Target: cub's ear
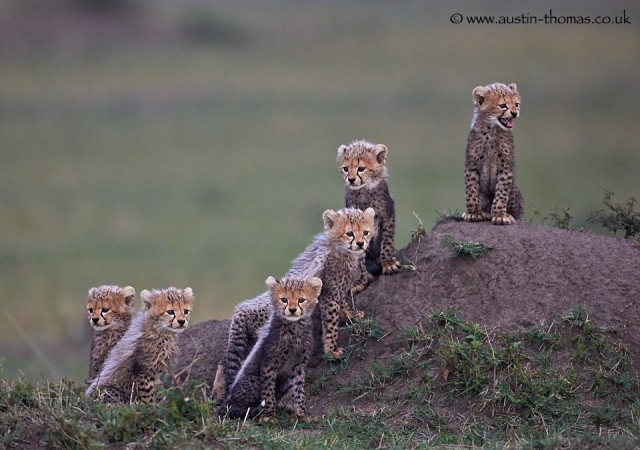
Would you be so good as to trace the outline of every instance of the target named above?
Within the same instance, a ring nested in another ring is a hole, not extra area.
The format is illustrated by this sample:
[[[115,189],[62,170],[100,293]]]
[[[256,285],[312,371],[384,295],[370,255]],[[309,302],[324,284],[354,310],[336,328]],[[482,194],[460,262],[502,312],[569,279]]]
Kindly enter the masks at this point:
[[[91,298],[95,295],[98,289],[97,287],[93,287],[89,289],[88,293],[88,297]]]
[[[514,83],[512,83],[507,86],[513,91],[517,91],[517,85]]]
[[[489,89],[484,86],[478,86],[473,89],[472,94],[473,102],[475,106],[481,106],[484,101],[484,99]]]
[[[135,289],[131,286],[126,286],[122,289],[122,293],[125,298],[125,304],[129,306],[133,306],[135,302]]]
[[[318,297],[320,295],[323,283],[321,279],[317,277],[313,277],[308,280],[308,284],[310,285],[313,290],[314,297]]]
[[[152,307],[153,303],[153,295],[150,291],[145,289],[146,290],[141,291],[140,293],[140,297],[142,301],[144,309],[149,309]]]
[[[375,212],[373,208],[369,207],[363,211],[366,218],[368,218],[373,221],[375,218]]]
[[[269,276],[266,280],[265,282],[269,289],[273,289],[278,283],[278,282],[273,276]]]
[[[191,287],[187,287],[183,289],[182,293],[184,300],[191,301],[193,302],[194,300],[194,296],[193,291]]]
[[[388,149],[385,145],[381,144],[377,144],[374,148],[374,153],[376,157],[378,163],[380,163],[385,164],[387,161]]]
[[[323,213],[322,218],[323,218],[324,230],[327,231],[331,229],[335,226],[337,219],[339,215],[336,211],[329,209]]]
[[[346,145],[342,145],[338,148],[337,155],[338,159],[342,158],[347,150],[348,150],[348,146]]]

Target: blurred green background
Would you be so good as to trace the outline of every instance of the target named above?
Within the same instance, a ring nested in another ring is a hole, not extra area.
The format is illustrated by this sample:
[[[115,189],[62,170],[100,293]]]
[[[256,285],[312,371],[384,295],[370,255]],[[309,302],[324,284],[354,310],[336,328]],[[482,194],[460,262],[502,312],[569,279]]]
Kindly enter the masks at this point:
[[[290,262],[322,228],[322,211],[343,207],[343,186],[335,161],[336,148],[360,137],[389,146],[389,185],[397,207],[396,247],[404,247],[417,225],[416,213],[430,230],[439,210],[464,210],[463,168],[465,144],[472,112],[471,89],[494,81],[517,82],[522,95],[522,114],[515,127],[517,179],[526,200],[526,218],[537,221],[556,207],[570,207],[576,223],[584,223],[589,213],[601,207],[602,189],[614,191],[618,202],[639,194],[640,152],[639,143],[640,11],[635,2],[539,2],[527,5],[501,1],[216,1],[5,1],[0,1],[0,322],[0,355],[6,379],[24,375],[30,380],[69,378],[80,381],[86,376],[91,332],[84,312],[87,289],[102,284],[133,285],[136,289],[192,286],[197,297],[193,322],[230,317],[235,304],[264,290],[266,276],[284,274]],[[632,25],[453,25],[450,14],[542,15],[551,9],[557,15],[628,15]]]

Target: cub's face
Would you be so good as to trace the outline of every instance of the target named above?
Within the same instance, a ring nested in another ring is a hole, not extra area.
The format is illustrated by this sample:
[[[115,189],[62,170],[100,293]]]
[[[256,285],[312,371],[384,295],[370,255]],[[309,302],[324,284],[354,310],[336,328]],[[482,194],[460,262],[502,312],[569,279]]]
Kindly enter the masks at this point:
[[[174,332],[180,332],[187,328],[191,315],[194,299],[192,289],[188,287],[183,290],[172,287],[162,290],[143,290],[140,295],[145,309],[145,316],[154,318],[154,327],[159,330],[168,330]]]
[[[322,282],[318,277],[313,277],[307,280],[294,278],[288,279],[277,280],[273,277],[269,277],[266,282],[270,292],[272,304],[275,310],[280,312],[285,319],[291,321],[296,321],[303,317],[307,317],[311,314],[317,303],[322,286]]]
[[[506,130],[510,130],[514,127],[515,123],[514,119],[519,116],[521,99],[515,83],[507,85],[500,83],[495,83],[487,86],[479,86],[473,89],[472,95],[475,108],[474,122],[472,123],[472,127],[477,120],[479,115],[481,115],[492,123]]]
[[[86,305],[87,314],[90,325],[97,331],[102,331],[114,327],[119,327],[124,325],[124,320],[131,317],[134,312],[135,294],[135,289],[130,286],[123,287],[102,285],[104,286],[94,287],[89,290]]]
[[[339,169],[345,181],[345,184],[348,188],[356,190],[364,187],[373,188],[382,180],[386,178],[386,168],[388,151],[387,147],[381,144],[375,145],[367,141],[359,140],[347,145],[343,145],[338,148],[338,161]]]
[[[355,208],[345,208],[338,211],[326,210],[323,214],[324,229],[328,234],[331,241],[339,243],[341,247],[355,253],[362,253],[368,248],[369,244],[375,233],[375,213],[372,207],[363,211]]]

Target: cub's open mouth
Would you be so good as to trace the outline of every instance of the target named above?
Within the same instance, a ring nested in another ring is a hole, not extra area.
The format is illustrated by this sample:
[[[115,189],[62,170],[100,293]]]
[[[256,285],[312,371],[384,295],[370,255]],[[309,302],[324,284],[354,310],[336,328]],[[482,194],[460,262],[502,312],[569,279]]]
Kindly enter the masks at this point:
[[[513,128],[515,124],[514,119],[512,118],[498,118],[498,121],[506,128]]]

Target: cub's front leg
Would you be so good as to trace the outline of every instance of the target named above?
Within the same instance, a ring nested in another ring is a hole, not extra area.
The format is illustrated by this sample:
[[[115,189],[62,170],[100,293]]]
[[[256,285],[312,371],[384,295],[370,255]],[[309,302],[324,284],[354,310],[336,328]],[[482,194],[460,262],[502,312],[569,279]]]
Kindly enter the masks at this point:
[[[304,364],[299,364],[293,369],[292,374],[293,379],[292,382],[293,411],[299,419],[306,420],[307,416],[306,403],[306,397],[304,388],[305,376]]]
[[[491,208],[491,220],[494,225],[509,225],[514,223],[517,221],[507,211],[507,206],[509,202],[509,196],[513,183],[513,173],[509,171],[503,171],[498,176],[498,182],[496,186],[495,196]]]
[[[479,174],[476,170],[470,169],[465,169],[465,199],[467,212],[463,214],[463,220],[470,222],[475,222],[488,220],[488,216],[487,213],[483,212],[481,208],[479,194],[479,181],[480,179]]]
[[[400,270],[401,265],[395,256],[394,240],[395,224],[395,217],[392,213],[389,218],[380,224],[381,241],[380,242],[380,256],[382,268],[382,273],[385,275],[396,273]]]
[[[359,267],[360,277],[355,283],[350,290],[351,297],[364,290],[367,286],[375,278],[369,272],[366,266],[365,259],[364,257],[359,260]]]
[[[275,415],[276,397],[276,388],[277,368],[272,357],[272,359],[262,366],[261,371],[261,397],[264,404],[264,409],[263,409],[260,421],[266,422],[272,419]]]
[[[321,306],[321,314],[323,337],[323,349],[325,354],[335,359],[339,359],[342,357],[344,350],[337,347],[338,335],[339,316],[341,309],[339,302],[331,298],[327,298]]]

